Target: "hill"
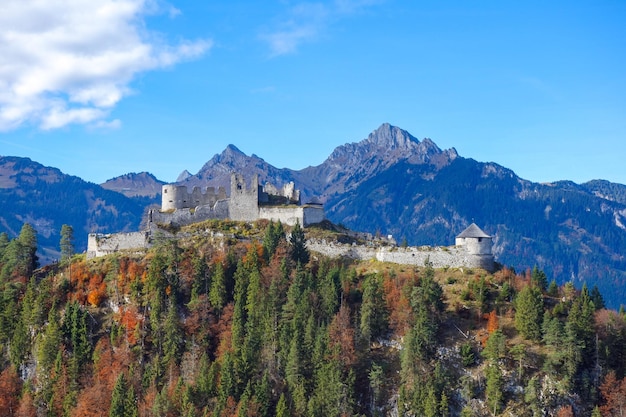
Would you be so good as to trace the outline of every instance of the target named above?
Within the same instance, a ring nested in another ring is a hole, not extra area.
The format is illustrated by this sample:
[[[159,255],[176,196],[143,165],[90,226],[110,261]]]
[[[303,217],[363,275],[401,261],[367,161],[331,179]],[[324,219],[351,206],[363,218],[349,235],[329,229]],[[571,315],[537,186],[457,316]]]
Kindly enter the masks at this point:
[[[71,225],[74,229],[75,245],[78,251],[85,250],[87,243],[87,234],[94,232],[110,233],[120,231],[135,231],[139,226],[145,205],[143,200],[136,201],[116,192],[104,189],[98,185],[86,182],[77,177],[64,174],[56,168],[46,167],[27,158],[7,157],[0,157],[0,228],[0,232],[5,232],[12,237],[17,236],[24,223],[30,223],[36,230],[38,234],[40,262],[46,264],[60,257],[59,250],[60,232],[63,224]]]
[[[383,124],[362,141],[339,146],[322,164],[301,170],[277,169],[255,155],[249,157],[231,145],[221,155],[216,155],[195,175],[189,177],[180,184],[198,185],[210,183],[227,184],[230,171],[244,172],[248,176],[259,175],[260,180],[279,184],[291,181],[302,191],[303,201],[316,200],[324,203],[327,216],[333,222],[359,231],[394,235],[397,241],[405,240],[412,245],[444,245],[454,241],[454,236],[474,221],[495,237],[494,251],[497,261],[523,271],[536,265],[560,283],[573,281],[579,289],[586,282],[589,286],[598,285],[607,296],[607,303],[616,308],[626,303],[626,255],[622,252],[626,244],[626,186],[605,181],[593,181],[580,185],[567,181],[545,184],[534,183],[520,178],[512,171],[495,163],[484,163],[459,156],[455,149],[442,150],[430,139],[419,140],[400,128]]]
[[[15,239],[0,246],[0,409],[6,415],[90,416],[94,415],[261,416],[395,416],[585,415],[618,412],[626,397],[625,359],[626,323],[624,315],[601,308],[602,295],[595,289],[577,292],[572,286],[545,286],[545,276],[537,269],[526,277],[505,269],[492,275],[480,270],[401,266],[374,262],[354,263],[301,250],[301,229],[293,228],[288,242],[281,227],[266,222],[246,223],[211,221],[183,228],[174,239],[163,239],[145,253],[122,253],[87,261],[83,254],[36,272],[31,280],[17,264],[4,263],[25,243]],[[314,234],[335,233],[327,230],[309,230]]]

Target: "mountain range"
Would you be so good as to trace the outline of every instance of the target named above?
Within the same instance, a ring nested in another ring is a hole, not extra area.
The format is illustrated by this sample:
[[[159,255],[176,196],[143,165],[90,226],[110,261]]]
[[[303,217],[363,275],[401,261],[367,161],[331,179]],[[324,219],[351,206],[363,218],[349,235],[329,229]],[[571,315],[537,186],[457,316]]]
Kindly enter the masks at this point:
[[[225,186],[228,191],[231,171],[240,172],[248,178],[257,173],[261,183],[270,182],[279,186],[291,180],[302,191],[302,202],[314,201],[324,203],[328,219],[354,230],[391,235],[412,245],[448,245],[454,242],[454,237],[473,221],[494,237],[494,251],[497,261],[521,272],[536,265],[560,283],[572,280],[578,288],[584,283],[598,286],[610,307],[626,303],[626,186],[599,180],[581,184],[565,181],[542,184],[524,180],[508,169],[492,162],[485,163],[459,156],[455,149],[442,150],[430,139],[419,140],[400,128],[383,124],[362,141],[338,146],[322,164],[298,170],[274,167],[256,155],[247,156],[233,145],[213,157],[194,175],[185,170],[179,176],[177,184],[191,186]],[[60,228],[63,223],[73,224],[77,249],[85,250],[86,234],[93,231],[107,232],[137,230],[146,206],[158,203],[161,182],[148,173],[128,174],[110,180],[100,186],[86,182],[23,158],[0,157],[0,230],[14,236],[23,222],[29,221],[39,232],[41,252],[53,256],[58,245]]]

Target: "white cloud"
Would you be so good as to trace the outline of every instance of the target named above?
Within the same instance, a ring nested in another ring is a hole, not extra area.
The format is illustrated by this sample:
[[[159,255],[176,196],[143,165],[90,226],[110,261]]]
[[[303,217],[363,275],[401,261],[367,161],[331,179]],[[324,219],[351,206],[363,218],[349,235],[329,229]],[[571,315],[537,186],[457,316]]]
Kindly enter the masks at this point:
[[[136,76],[143,72],[171,66],[181,61],[197,58],[212,47],[211,40],[184,41],[176,45],[167,44],[160,36],[147,30],[143,19],[148,14],[163,12],[174,18],[180,11],[168,5],[166,9],[153,0],[65,0],[52,2],[48,0],[3,0],[0,9],[0,131],[15,129],[25,124],[34,124],[43,129],[53,129],[74,123],[96,126],[119,126],[120,121],[106,121],[112,108],[131,91],[129,85]]]
[[[261,34],[260,38],[266,42],[270,48],[270,57],[295,53],[301,44],[314,41],[321,37],[332,23],[342,18],[362,11],[369,7],[380,3],[384,0],[336,0],[325,2],[298,2],[287,10],[285,15],[280,18],[274,28]]]

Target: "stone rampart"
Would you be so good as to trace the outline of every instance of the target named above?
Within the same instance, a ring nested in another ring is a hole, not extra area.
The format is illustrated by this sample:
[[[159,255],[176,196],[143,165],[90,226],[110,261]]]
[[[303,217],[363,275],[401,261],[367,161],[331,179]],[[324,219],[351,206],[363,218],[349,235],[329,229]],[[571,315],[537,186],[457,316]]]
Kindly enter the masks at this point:
[[[307,245],[309,250],[331,257],[346,257],[358,260],[375,260],[400,264],[422,266],[427,260],[432,263],[434,268],[445,268],[449,267],[458,268],[462,267],[471,268],[482,268],[490,272],[494,271],[494,260],[492,255],[470,255],[464,247],[410,247],[404,248],[392,246],[371,246],[352,244],[344,244],[322,240],[308,240]]]
[[[92,233],[88,235],[87,259],[103,256],[123,250],[146,248],[150,245],[150,232],[144,231],[139,232],[122,233],[108,234]]]
[[[319,223],[325,219],[324,211],[322,206],[307,205],[305,206],[263,206],[259,207],[259,218],[275,221],[279,221],[284,224],[291,226],[294,226],[297,222],[304,227],[308,226],[312,224]]]
[[[154,223],[163,225],[182,226],[211,219],[224,219],[229,218],[229,205],[228,200],[219,200],[213,206],[205,205],[199,206],[194,209],[180,209],[164,212],[155,210],[150,213],[150,221]]]

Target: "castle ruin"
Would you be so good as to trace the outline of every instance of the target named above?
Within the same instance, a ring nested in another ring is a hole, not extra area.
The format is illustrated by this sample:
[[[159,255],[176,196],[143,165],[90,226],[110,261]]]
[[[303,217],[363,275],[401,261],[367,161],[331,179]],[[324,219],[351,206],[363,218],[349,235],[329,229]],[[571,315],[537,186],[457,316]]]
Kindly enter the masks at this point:
[[[161,210],[151,210],[148,215],[148,227],[146,231],[110,234],[89,234],[87,258],[98,257],[124,250],[145,248],[150,247],[153,233],[163,227],[177,227],[211,219],[227,219],[247,222],[266,219],[293,226],[297,223],[305,227],[325,220],[324,207],[317,204],[300,204],[300,193],[291,182],[279,189],[270,184],[260,186],[256,175],[252,177],[249,186],[242,175],[233,173],[231,177],[230,197],[223,188],[208,187],[204,192],[198,187],[194,187],[190,193],[187,187],[170,184],[162,186],[162,201]],[[331,257],[346,257],[358,260],[375,260],[410,265],[424,265],[428,260],[435,268],[456,267],[482,268],[493,273],[495,267],[491,237],[473,223],[456,237],[454,247],[400,247],[396,246],[344,244],[319,240],[309,240],[306,245],[310,250]]]

